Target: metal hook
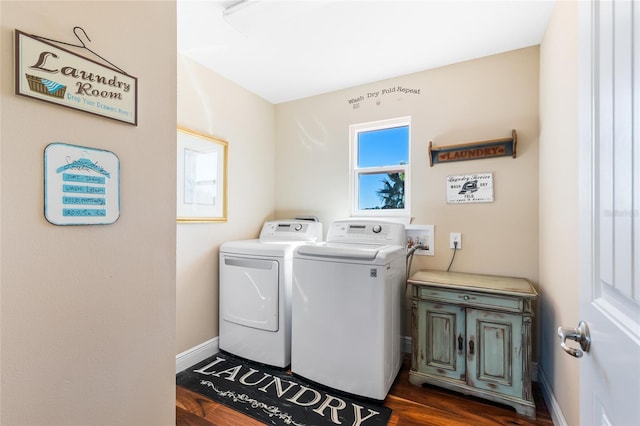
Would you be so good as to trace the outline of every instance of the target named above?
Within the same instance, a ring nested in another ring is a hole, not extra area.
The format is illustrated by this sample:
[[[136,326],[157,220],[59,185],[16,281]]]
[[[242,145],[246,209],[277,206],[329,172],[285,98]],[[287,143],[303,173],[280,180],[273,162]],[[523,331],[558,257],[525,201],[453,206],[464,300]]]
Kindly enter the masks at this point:
[[[61,41],[34,35],[33,36],[39,39],[44,40],[50,41],[61,44],[85,49],[102,60],[110,65],[117,70],[124,74],[128,74],[126,72],[105,58],[89,48],[85,43],[80,37],[76,31],[77,30],[81,30],[84,35],[89,42],[91,42],[91,40],[86,32],[81,26],[76,26],[72,29],[74,34],[81,44],[79,45],[73,44],[66,42]]]
[[[75,26],[73,29],[74,34],[76,37],[80,42],[82,46],[86,48],[86,46],[84,42],[80,37],[76,31],[77,29],[81,30],[84,35],[89,42],[91,42],[91,40],[84,29],[83,28],[79,26]]]
[[[89,42],[91,42],[91,40],[86,32],[83,28],[79,26],[75,26],[73,29],[74,34],[76,37],[80,42],[83,48],[87,49],[90,52],[96,56],[112,66],[122,73],[127,74],[123,70],[105,58],[89,48],[80,37],[76,31],[77,29],[81,30],[84,35]]]

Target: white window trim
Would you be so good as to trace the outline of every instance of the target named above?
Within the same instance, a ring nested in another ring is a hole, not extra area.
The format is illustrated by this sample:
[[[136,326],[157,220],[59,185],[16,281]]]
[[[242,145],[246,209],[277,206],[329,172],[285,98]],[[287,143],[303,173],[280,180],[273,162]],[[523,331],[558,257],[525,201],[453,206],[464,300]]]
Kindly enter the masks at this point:
[[[410,170],[411,164],[411,116],[402,117],[352,125],[349,128],[350,150],[349,163],[351,216],[356,217],[410,217],[411,213],[411,204],[410,200],[411,188]],[[371,168],[366,168],[366,170],[370,169],[375,172],[405,172],[405,183],[404,192],[405,200],[404,209],[396,209],[362,210],[358,209],[358,200],[359,196],[358,187],[358,176],[364,169],[357,168],[357,133],[365,131],[370,131],[403,126],[409,126],[408,147],[408,164]]]

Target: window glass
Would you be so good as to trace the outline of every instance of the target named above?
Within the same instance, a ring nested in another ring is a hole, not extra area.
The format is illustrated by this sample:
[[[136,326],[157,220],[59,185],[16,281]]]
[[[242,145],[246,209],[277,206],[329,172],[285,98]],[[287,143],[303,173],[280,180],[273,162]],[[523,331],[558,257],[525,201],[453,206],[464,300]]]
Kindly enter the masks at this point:
[[[355,125],[350,126],[351,148],[351,176],[352,214],[368,216],[384,216],[409,215],[409,175],[410,117],[399,118]]]
[[[409,126],[401,126],[403,127],[387,128],[377,130],[358,132],[358,146],[357,150],[358,154],[357,167],[377,167],[402,164],[408,163],[408,140]]]
[[[404,208],[404,173],[399,173],[385,173],[363,174],[359,174],[359,189],[358,210]]]

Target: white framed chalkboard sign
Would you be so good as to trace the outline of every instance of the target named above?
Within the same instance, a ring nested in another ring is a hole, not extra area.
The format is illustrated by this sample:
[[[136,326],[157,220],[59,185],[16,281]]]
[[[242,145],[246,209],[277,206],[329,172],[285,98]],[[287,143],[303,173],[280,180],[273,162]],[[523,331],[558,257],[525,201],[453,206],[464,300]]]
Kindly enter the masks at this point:
[[[44,209],[46,220],[55,225],[96,225],[113,224],[120,216],[120,170],[119,159],[113,152],[56,142],[50,144],[45,148],[44,157]]]

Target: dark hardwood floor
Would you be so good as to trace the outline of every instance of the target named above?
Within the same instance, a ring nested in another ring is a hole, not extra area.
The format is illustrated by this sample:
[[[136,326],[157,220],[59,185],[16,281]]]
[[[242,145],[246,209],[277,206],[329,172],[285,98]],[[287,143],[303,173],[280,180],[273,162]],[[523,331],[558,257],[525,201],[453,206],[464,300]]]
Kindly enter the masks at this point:
[[[383,404],[393,410],[388,426],[439,425],[468,425],[479,426],[488,425],[552,426],[553,422],[546,407],[537,383],[534,383],[534,394],[536,405],[536,420],[532,421],[516,414],[515,410],[511,407],[460,394],[432,386],[417,387],[409,383],[408,376],[410,362],[408,357]],[[176,390],[176,425],[181,426],[258,426],[263,423],[179,386]]]

